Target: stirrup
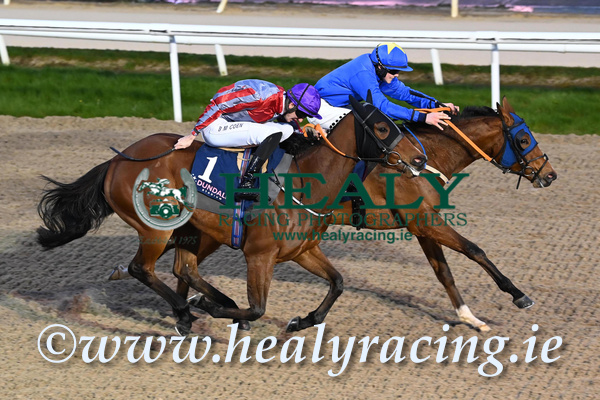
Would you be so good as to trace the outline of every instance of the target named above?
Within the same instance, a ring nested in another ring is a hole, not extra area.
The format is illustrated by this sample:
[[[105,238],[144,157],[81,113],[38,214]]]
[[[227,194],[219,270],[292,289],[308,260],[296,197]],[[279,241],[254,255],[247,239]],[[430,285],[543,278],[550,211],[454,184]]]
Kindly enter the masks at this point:
[[[256,202],[259,198],[259,193],[244,192],[240,193],[239,192],[235,193],[234,199],[236,202],[240,202],[243,200],[252,201]]]
[[[243,200],[257,201],[259,197],[259,193],[247,192],[236,192],[234,198],[237,203]],[[254,182],[256,178],[251,174],[247,174],[243,176],[238,189],[254,189]]]

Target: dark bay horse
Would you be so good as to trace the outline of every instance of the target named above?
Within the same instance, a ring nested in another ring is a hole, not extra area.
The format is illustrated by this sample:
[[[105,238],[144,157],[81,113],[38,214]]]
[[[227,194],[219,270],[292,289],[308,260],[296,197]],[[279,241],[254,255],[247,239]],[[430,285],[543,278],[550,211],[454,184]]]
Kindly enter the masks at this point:
[[[395,180],[394,205],[411,204],[420,197],[424,199],[416,209],[367,209],[366,214],[373,218],[368,223],[368,229],[397,229],[405,227],[416,236],[439,281],[443,284],[461,321],[483,331],[490,330],[487,325],[473,315],[459,293],[442,250],[442,245],[465,255],[479,264],[494,280],[501,290],[510,294],[515,305],[520,308],[530,307],[534,303],[506,277],[498,269],[487,257],[482,249],[459,234],[449,224],[437,225],[417,223],[426,219],[418,216],[438,215],[439,210],[434,207],[440,203],[439,193],[424,177],[412,178],[403,176]],[[548,187],[558,176],[537,145],[533,146],[533,136],[529,133],[511,135],[510,131],[515,125],[513,107],[503,98],[503,106],[498,105],[498,112],[486,107],[466,109],[460,116],[452,119],[456,124],[485,154],[492,155],[495,162],[503,168],[503,173],[508,170],[531,181],[534,187]],[[462,170],[482,156],[449,127],[442,132],[424,125],[411,126],[429,156],[429,164],[448,177]],[[191,246],[177,245],[174,271],[179,280],[177,291],[182,297],[187,297],[189,285],[215,302],[235,307],[235,302],[203,280],[195,266],[219,247],[221,243],[201,234],[196,259],[192,254]],[[375,205],[389,204],[385,178],[379,174],[389,171],[378,165],[363,183]],[[354,212],[350,202],[343,202],[344,209],[339,211],[330,221],[336,223],[344,221],[348,225],[348,216]],[[515,164],[501,166],[504,151],[515,153]],[[173,235],[193,235],[198,233],[192,226],[179,228]],[[298,316],[288,325],[288,330],[302,329],[301,320]],[[415,218],[407,218],[408,213]]]
[[[156,261],[165,249],[174,230],[160,230],[143,222],[136,212],[132,196],[137,178],[146,167],[150,170],[148,180],[167,179],[177,187],[183,186],[182,168],[190,171],[199,142],[187,149],[168,153],[180,136],[172,134],[156,134],[136,142],[123,152],[130,157],[141,159],[156,154],[169,153],[163,157],[134,162],[120,156],[97,166],[73,183],[65,184],[45,178],[56,186],[47,190],[37,208],[45,226],[38,229],[38,241],[46,248],[54,248],[83,236],[90,230],[99,226],[106,217],[114,212],[137,231],[141,240],[137,253],[128,268],[130,274],[155,291],[170,304],[177,320],[176,328],[181,335],[189,333],[193,319],[185,298],[176,293],[156,276],[154,270]],[[329,199],[324,209],[332,202],[360,157],[384,163],[390,172],[419,171],[424,167],[427,158],[409,141],[404,138],[397,126],[375,107],[354,102],[356,114],[350,114],[334,130],[330,137],[331,142],[344,156],[325,146],[315,146],[297,157],[297,166],[304,173],[320,174],[325,182],[313,182],[309,204],[315,204],[325,197]],[[309,224],[247,226],[241,247],[247,262],[248,309],[240,309],[233,302],[225,303],[204,299],[198,304],[213,317],[247,321],[255,320],[264,314],[275,263],[293,260],[309,271],[327,280],[330,285],[329,291],[319,307],[297,323],[303,328],[321,323],[343,289],[342,278],[318,247],[319,236],[289,240],[277,240],[272,232],[323,233],[328,225],[313,220]],[[202,244],[211,249],[211,243],[231,245],[231,225],[223,224],[219,215],[196,209],[187,225],[203,233]],[[200,246],[183,248],[177,254],[177,263],[182,269],[197,268],[196,257]],[[299,215],[308,211],[300,209],[281,209],[283,198],[281,193],[275,202],[275,214],[286,213],[292,221],[300,221]],[[355,129],[355,120],[361,122],[362,129]],[[300,179],[294,179],[294,187],[300,187]],[[148,198],[144,196],[145,207],[149,208]],[[356,143],[365,144],[363,148]]]

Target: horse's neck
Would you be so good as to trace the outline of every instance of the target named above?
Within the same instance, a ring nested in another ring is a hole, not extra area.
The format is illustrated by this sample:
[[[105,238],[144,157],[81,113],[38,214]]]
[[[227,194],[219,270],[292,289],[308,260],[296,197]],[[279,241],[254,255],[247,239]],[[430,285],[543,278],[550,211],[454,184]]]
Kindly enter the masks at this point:
[[[458,134],[452,130],[452,128],[447,127],[444,132],[436,134],[433,127],[425,133],[416,133],[425,148],[428,158],[428,164],[437,169],[449,178],[455,173],[458,173],[474,162],[483,157]],[[480,118],[466,119],[459,122],[456,126],[485,153],[491,157],[495,156],[498,150],[498,145],[501,144],[502,135],[498,133],[500,129],[495,129],[495,123],[500,124],[500,121],[494,122],[498,118],[492,117],[484,117]]]
[[[325,196],[329,197],[329,202],[333,201],[344,183],[356,164],[356,161],[338,154],[322,142],[320,145],[304,154],[298,158],[298,163],[299,171],[293,165],[288,172],[313,173],[321,175],[326,184],[318,183],[312,179],[310,196],[312,200],[307,204],[319,202]],[[350,156],[356,156],[356,140],[354,132],[354,119],[350,117],[343,119],[337,126],[333,132],[328,138],[335,147],[342,152]]]

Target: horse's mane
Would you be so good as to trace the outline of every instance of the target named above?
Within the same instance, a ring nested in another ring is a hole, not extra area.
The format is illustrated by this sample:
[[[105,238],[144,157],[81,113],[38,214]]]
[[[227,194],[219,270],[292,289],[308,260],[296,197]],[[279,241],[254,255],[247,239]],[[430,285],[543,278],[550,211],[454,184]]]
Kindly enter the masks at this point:
[[[427,141],[430,140],[437,140],[440,136],[449,138],[453,140],[461,146],[469,153],[472,149],[463,140],[459,140],[457,134],[451,129],[446,129],[442,131],[428,124],[419,122],[407,122],[403,125],[419,136],[421,140]],[[467,121],[475,118],[488,117],[499,117],[499,114],[492,108],[484,106],[467,106],[457,115],[451,115],[451,122],[458,125],[461,121]],[[435,133],[435,135],[431,135],[431,133]]]
[[[451,115],[451,122],[456,123],[466,120],[479,117],[498,117],[499,115],[495,110],[489,107],[483,106],[467,106],[457,115]],[[407,122],[404,124],[410,128],[408,129],[414,129],[420,127],[427,127],[435,130],[438,134],[440,131],[423,122]]]
[[[466,106],[460,114],[456,116],[452,116],[452,122],[457,122],[461,120],[474,118],[479,117],[483,117],[496,116],[500,115],[496,111],[489,107],[483,106]]]
[[[320,141],[312,139],[308,139],[300,135],[296,134],[292,134],[290,137],[281,143],[280,142],[280,146],[285,152],[295,156],[299,156],[306,152],[310,149],[320,145],[321,143]]]
[[[311,149],[321,145],[322,141],[312,139],[308,139],[296,134],[292,134],[289,138],[282,142],[279,146],[286,152],[295,156],[299,156]],[[456,122],[473,118],[480,117],[498,116],[499,115],[496,111],[489,107],[481,106],[467,106],[460,114],[452,117],[452,122]],[[426,127],[430,128],[430,126],[423,123],[408,122],[404,124],[411,129],[419,127]]]

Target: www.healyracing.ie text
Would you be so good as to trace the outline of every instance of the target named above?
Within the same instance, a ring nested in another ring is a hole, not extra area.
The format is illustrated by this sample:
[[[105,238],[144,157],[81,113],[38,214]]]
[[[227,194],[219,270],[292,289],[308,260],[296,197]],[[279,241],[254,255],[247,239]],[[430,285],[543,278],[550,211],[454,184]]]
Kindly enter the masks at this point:
[[[79,341],[73,331],[65,325],[55,324],[47,326],[38,336],[38,349],[43,358],[52,363],[62,363],[68,361],[78,351],[78,358],[85,363],[108,363],[119,358],[126,358],[129,363],[153,363],[164,357],[176,363],[191,363],[210,362],[214,363],[255,362],[262,364],[271,362],[290,363],[299,363],[307,360],[313,363],[328,362],[334,364],[328,371],[328,376],[337,377],[343,373],[351,359],[359,357],[359,363],[366,363],[368,356],[382,363],[394,363],[411,362],[417,364],[426,362],[447,363],[456,363],[463,359],[469,364],[479,360],[476,371],[481,375],[487,377],[499,376],[504,369],[504,363],[515,363],[523,357],[526,364],[539,358],[540,362],[548,364],[557,361],[560,357],[558,353],[562,343],[561,336],[554,336],[536,345],[538,325],[533,323],[531,336],[518,345],[524,354],[502,355],[510,337],[494,336],[484,340],[474,336],[467,339],[461,336],[449,342],[447,336],[441,335],[436,339],[425,335],[410,343],[405,337],[395,336],[386,339],[367,336],[357,340],[355,336],[344,339],[334,336],[323,344],[326,323],[318,324],[307,336],[314,336],[314,344],[305,344],[306,336],[296,336],[286,339],[278,350],[278,339],[273,336],[265,337],[252,349],[250,336],[238,338],[238,324],[229,325],[230,335],[225,354],[211,354],[212,342],[211,337],[153,336],[146,337],[130,336],[123,338],[116,336],[79,336]],[[331,355],[330,360],[323,355],[328,348]],[[447,333],[449,325],[444,323],[442,330]],[[477,346],[481,339],[484,345]]]

